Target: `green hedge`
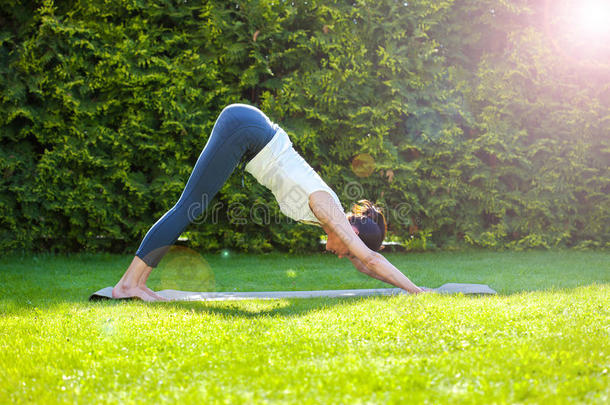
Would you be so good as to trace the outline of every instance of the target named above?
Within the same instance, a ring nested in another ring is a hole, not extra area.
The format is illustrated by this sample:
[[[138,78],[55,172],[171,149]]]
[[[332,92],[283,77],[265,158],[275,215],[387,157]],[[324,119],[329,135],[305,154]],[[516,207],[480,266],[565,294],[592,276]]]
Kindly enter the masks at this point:
[[[240,102],[257,106],[287,130],[296,148],[338,194],[347,209],[359,197],[374,200],[387,209],[391,239],[408,242],[410,246],[452,248],[466,244],[502,248],[570,246],[608,246],[610,232],[609,165],[610,103],[606,66],[597,62],[610,54],[603,46],[589,64],[577,63],[550,42],[540,21],[545,11],[524,1],[186,1],[89,0],[85,1],[0,1],[0,147],[0,251],[93,251],[134,252],[151,225],[176,203],[220,111],[226,104]],[[236,171],[212,203],[221,204],[217,221],[198,221],[186,229],[190,245],[201,250],[234,249],[259,252],[277,248],[292,251],[316,250],[320,229],[296,223],[282,216],[272,194],[247,173],[244,188]],[[267,204],[274,219],[269,225],[235,219],[235,206],[247,209],[254,204]]]

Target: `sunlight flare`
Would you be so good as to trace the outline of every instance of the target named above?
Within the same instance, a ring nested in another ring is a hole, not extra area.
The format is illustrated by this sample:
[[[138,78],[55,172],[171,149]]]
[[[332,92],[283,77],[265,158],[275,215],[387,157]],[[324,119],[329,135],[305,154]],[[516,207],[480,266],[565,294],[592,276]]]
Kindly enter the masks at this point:
[[[575,14],[576,19],[575,23],[576,23],[581,33],[592,39],[595,38],[602,40],[610,40],[610,0],[587,0],[585,1],[576,3],[577,11]]]

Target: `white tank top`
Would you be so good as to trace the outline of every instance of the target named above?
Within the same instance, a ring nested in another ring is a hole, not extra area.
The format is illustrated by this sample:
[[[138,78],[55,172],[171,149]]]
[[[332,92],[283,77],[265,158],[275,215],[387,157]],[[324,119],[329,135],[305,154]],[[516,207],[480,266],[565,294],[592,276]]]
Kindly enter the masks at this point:
[[[278,202],[281,212],[296,221],[320,226],[319,221],[309,207],[309,196],[313,191],[323,190],[328,191],[343,212],[342,204],[334,191],[329,187],[313,169],[296,151],[292,146],[292,143],[284,130],[279,128],[273,137],[258,154],[248,162],[244,169],[255,177],[259,183],[270,189]]]

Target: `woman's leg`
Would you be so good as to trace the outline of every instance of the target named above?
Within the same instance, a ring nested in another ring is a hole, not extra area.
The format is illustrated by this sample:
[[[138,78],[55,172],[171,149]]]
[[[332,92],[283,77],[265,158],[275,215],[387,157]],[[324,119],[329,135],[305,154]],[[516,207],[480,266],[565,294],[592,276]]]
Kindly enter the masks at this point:
[[[259,110],[254,107],[241,104],[233,104],[226,107],[221,113],[215,123],[212,133],[198,159],[183,191],[177,203],[168,211],[149,229],[140,246],[132,263],[113,291],[114,297],[131,296],[135,293],[158,299],[158,295],[146,288],[145,283],[150,271],[155,268],[186,227],[202,214],[216,194],[242,159],[247,161],[256,155],[271,139],[279,127],[273,123]]]

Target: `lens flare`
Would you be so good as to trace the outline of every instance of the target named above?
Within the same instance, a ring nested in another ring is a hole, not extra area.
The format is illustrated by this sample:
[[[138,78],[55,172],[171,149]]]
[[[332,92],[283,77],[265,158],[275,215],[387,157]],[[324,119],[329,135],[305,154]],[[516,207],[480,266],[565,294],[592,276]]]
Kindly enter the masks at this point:
[[[606,74],[610,67],[610,0],[545,0],[544,15],[544,28],[547,36],[555,51],[572,65],[587,69],[589,73],[601,73]]]
[[[207,261],[197,252],[187,247],[178,245],[173,245],[158,266],[152,273],[151,278],[155,277],[159,277],[157,290],[169,289],[200,292],[211,291],[215,291],[215,280],[213,271]]]
[[[353,172],[359,177],[367,177],[371,175],[375,169],[375,161],[373,157],[367,153],[363,153],[357,155],[352,159],[351,166]]]
[[[610,0],[588,0],[581,3],[577,4],[576,22],[584,34],[589,37],[609,40],[610,32]]]

